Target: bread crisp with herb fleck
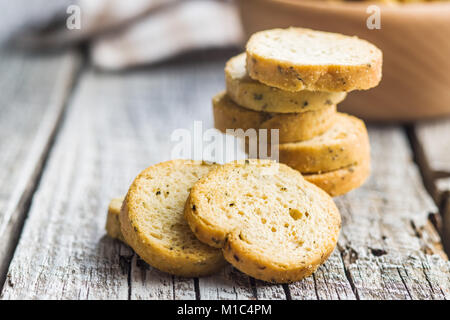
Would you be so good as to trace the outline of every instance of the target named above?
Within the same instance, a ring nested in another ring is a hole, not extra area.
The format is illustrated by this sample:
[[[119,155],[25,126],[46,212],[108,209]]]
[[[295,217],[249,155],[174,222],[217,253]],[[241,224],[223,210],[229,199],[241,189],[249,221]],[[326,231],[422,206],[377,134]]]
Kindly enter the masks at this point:
[[[370,156],[370,148],[368,134],[364,122],[356,117],[341,113],[337,113],[335,117],[333,126],[326,132],[309,140],[298,142],[284,143],[279,145],[279,161],[299,171],[303,174],[308,173],[320,173],[340,169],[362,161]]]
[[[368,89],[376,86],[380,82],[382,74],[382,52],[377,47],[366,41],[355,37],[346,36],[339,34],[292,27],[287,29],[275,29],[258,32],[251,36],[246,46],[247,60],[247,69],[250,77],[267,85],[294,92],[304,90],[337,92]]]
[[[158,269],[175,275],[192,277],[212,274],[222,268],[226,264],[221,251],[198,241],[191,231],[183,215],[183,209],[191,187],[195,182],[217,166],[200,161],[184,160],[173,160],[154,165],[141,172],[135,179],[130,187],[123,203],[120,215],[120,221],[121,231],[125,240],[135,251],[140,257],[150,265]]]
[[[115,198],[110,201],[108,208],[107,218],[106,225],[105,229],[106,229],[108,235],[111,237],[122,241],[125,242],[120,229],[120,224],[119,217],[123,200],[123,198]]]
[[[294,141],[301,141],[310,139],[325,132],[332,127],[336,113],[336,106],[333,105],[327,106],[319,110],[300,113],[273,113],[259,112],[243,108],[234,103],[226,93],[222,92],[217,95],[213,98],[213,105],[214,123],[215,127],[225,133],[227,129],[242,129],[245,131],[252,128],[258,133],[260,129],[279,129],[279,143],[284,143]],[[270,130],[267,137],[270,138]]]
[[[370,157],[363,160],[360,163],[356,163],[347,167],[327,172],[315,174],[303,174],[303,177],[308,181],[314,184],[324,190],[331,196],[335,197],[346,193],[361,186],[366,181],[370,174]]]
[[[310,91],[306,90],[295,92],[284,91],[277,88],[268,86],[249,77],[246,68],[246,54],[243,53],[230,59],[227,63],[225,69],[226,88],[228,94],[232,100],[242,107],[258,111],[282,113],[292,113],[312,111],[318,111],[333,105],[335,105],[344,100],[346,96],[345,92]]]
[[[337,242],[341,223],[340,214],[332,199],[327,193],[304,179],[301,174],[285,165],[268,160],[246,160],[232,162],[219,167],[207,174],[192,187],[185,209],[185,216],[192,230],[198,239],[209,245],[222,248],[225,259],[241,271],[255,278],[275,283],[285,283],[297,281],[313,273],[321,263],[325,261],[332,252]]]

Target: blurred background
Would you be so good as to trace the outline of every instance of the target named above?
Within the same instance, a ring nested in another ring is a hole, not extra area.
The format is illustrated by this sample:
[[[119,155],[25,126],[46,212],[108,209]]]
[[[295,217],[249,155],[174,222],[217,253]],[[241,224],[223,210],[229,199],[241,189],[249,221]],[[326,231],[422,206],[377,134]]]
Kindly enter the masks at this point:
[[[53,49],[78,45],[86,45],[92,65],[103,70],[120,70],[141,65],[157,63],[182,53],[198,49],[236,46],[243,44],[243,35],[239,16],[236,7],[232,1],[198,0],[134,0],[130,1],[112,0],[62,0],[54,1],[36,0],[30,1],[20,0],[18,1],[2,1],[0,9],[3,19],[3,27],[0,32],[0,41],[25,48],[37,50]]]
[[[129,1],[111,0],[62,0],[54,1],[30,0],[5,1],[1,2],[2,27],[0,34],[0,41],[35,50],[45,50],[78,45],[85,46],[90,61],[97,69],[113,71],[157,63],[186,52],[206,48],[243,47],[247,38],[256,31],[276,27],[298,26],[359,36],[376,44],[384,52],[383,80],[379,87],[368,91],[352,93],[341,105],[341,110],[369,120],[388,122],[396,121],[408,122],[450,115],[450,5],[450,1],[388,0],[375,1],[265,0],[136,0]]]

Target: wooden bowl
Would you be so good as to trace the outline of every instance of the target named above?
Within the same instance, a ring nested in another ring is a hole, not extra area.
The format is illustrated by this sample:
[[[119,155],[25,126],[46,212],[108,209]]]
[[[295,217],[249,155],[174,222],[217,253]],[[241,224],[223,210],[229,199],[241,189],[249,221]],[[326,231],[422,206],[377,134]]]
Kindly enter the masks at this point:
[[[238,0],[243,26],[247,37],[257,31],[278,27],[296,26],[357,36],[376,44],[383,52],[383,79],[378,87],[365,91],[353,91],[339,106],[339,110],[359,116],[367,120],[408,122],[428,118],[450,115],[450,2],[435,2],[392,5],[380,3],[356,2],[333,2],[302,0]],[[381,29],[368,30],[366,21],[370,14],[365,12],[370,4],[376,4],[381,10]]]

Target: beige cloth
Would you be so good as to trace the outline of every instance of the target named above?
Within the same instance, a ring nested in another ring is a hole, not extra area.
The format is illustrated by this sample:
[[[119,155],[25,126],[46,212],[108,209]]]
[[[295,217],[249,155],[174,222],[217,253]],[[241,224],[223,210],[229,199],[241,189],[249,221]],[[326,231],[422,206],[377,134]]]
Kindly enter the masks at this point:
[[[95,65],[107,69],[118,69],[145,63],[159,61],[167,57],[175,55],[188,50],[213,47],[221,47],[240,44],[243,38],[239,19],[235,9],[230,3],[213,1],[187,1],[164,7],[124,29],[96,39],[90,47],[90,54]]]
[[[241,45],[243,38],[239,16],[232,1],[205,0],[78,0],[73,2],[68,1],[67,6],[57,7],[57,14],[61,19],[61,23],[43,32],[35,25],[21,33],[21,37],[14,37],[22,44],[43,47],[65,46],[87,41],[89,48],[89,54],[94,65],[102,69],[117,70],[137,65],[155,63],[187,51],[204,48],[214,48]],[[81,16],[81,28],[70,30],[66,26],[66,20],[69,16],[66,10],[70,4],[76,5],[80,8]],[[42,26],[46,25],[49,21],[41,21]]]

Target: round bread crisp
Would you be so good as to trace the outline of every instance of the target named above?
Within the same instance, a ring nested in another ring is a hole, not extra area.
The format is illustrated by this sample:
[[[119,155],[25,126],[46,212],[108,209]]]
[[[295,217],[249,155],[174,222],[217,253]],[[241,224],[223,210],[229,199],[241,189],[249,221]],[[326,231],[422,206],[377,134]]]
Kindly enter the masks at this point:
[[[123,202],[123,198],[115,198],[110,201],[108,208],[107,219],[105,228],[107,232],[107,234],[111,237],[122,241],[125,242],[120,229],[120,223],[119,219],[121,208]]]
[[[268,86],[249,77],[246,68],[246,54],[243,53],[232,58],[226,63],[225,74],[227,92],[231,99],[239,105],[243,107],[257,111],[284,113],[294,113],[310,111],[317,111],[330,106],[335,105],[344,100],[346,96],[346,92],[337,92],[311,91],[305,90],[294,92],[283,91],[277,88]]]
[[[324,190],[331,196],[335,197],[346,193],[361,186],[370,175],[370,157],[361,162],[347,167],[331,171],[318,174],[303,174],[303,177],[308,181],[314,184]]]
[[[326,132],[309,140],[298,142],[279,144],[279,161],[303,173],[322,173],[343,168],[362,161],[370,157],[370,148],[368,134],[363,121],[355,117],[338,112],[334,118],[334,125]]]
[[[382,53],[377,47],[366,41],[355,37],[346,36],[339,34],[292,27],[287,29],[275,29],[258,32],[251,36],[246,46],[247,58],[247,69],[250,77],[267,85],[294,92],[301,90],[347,92],[354,90],[368,89],[376,86],[380,82],[382,74]]]
[[[140,257],[150,265],[165,272],[180,276],[201,276],[211,274],[219,270],[226,264],[221,251],[206,245],[198,240],[191,231],[183,215],[183,209],[191,188],[197,180],[217,167],[200,161],[184,160],[173,160],[154,165],[141,172],[132,183],[124,201],[120,215],[120,221],[121,231],[127,244],[131,246]]]
[[[313,273],[321,263],[325,261],[332,252],[337,242],[341,221],[339,212],[331,197],[327,193],[304,179],[300,173],[284,165],[268,160],[247,160],[228,163],[212,171],[193,186],[185,208],[185,216],[192,230],[198,239],[209,245],[222,248],[225,259],[241,271],[255,278],[276,283],[285,283],[297,281]]]
[[[217,94],[213,99],[213,105],[214,123],[216,128],[225,133],[227,129],[242,129],[245,131],[252,128],[258,133],[258,129],[279,129],[279,143],[293,142],[307,140],[323,133],[332,127],[336,113],[336,106],[332,105],[328,106],[316,111],[311,111],[300,113],[273,113],[259,112],[243,108],[234,103],[225,92]],[[270,137],[270,130],[267,135]]]

